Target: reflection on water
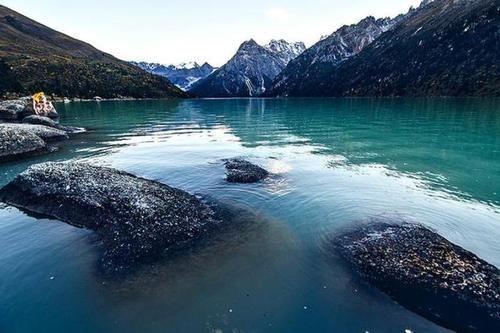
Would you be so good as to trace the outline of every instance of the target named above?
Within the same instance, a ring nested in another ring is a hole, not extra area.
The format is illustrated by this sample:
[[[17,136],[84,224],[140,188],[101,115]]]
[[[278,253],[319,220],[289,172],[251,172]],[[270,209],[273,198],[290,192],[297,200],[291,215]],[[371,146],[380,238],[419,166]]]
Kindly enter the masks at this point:
[[[484,99],[235,99],[227,100],[152,101],[58,104],[63,123],[87,127],[91,131],[61,144],[58,153],[0,166],[0,185],[5,184],[31,164],[43,161],[76,159],[119,168],[147,178],[157,180],[219,202],[229,202],[251,214],[237,214],[241,223],[198,247],[161,261],[119,281],[105,279],[94,270],[100,245],[93,234],[55,221],[37,220],[9,207],[0,206],[0,244],[5,246],[0,254],[1,332],[61,331],[82,332],[305,332],[313,327],[320,332],[404,332],[405,328],[417,332],[447,332],[441,328],[398,306],[384,295],[355,279],[338,262],[322,253],[321,244],[325,236],[375,216],[400,216],[423,223],[494,264],[500,267],[500,192],[500,100]],[[274,175],[261,183],[248,185],[229,184],[224,181],[223,158],[245,157],[267,168]]]

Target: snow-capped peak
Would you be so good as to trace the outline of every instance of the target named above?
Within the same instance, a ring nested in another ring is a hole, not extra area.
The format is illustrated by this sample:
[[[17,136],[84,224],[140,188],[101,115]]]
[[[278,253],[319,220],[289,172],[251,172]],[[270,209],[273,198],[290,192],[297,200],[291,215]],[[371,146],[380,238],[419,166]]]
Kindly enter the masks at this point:
[[[192,69],[200,67],[198,63],[194,61],[189,61],[191,62],[184,62],[173,66],[177,69]]]
[[[273,39],[263,47],[268,50],[278,55],[287,63],[294,59],[302,53],[306,48],[305,44],[302,42],[294,42],[290,43],[283,39],[275,40],[277,39]]]

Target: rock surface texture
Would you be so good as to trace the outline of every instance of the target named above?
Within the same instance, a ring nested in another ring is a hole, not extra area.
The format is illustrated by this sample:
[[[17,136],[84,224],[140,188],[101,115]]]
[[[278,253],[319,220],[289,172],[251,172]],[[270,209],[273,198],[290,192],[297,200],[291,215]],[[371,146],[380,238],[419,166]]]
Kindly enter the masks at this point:
[[[119,272],[129,269],[135,263],[152,261],[159,255],[168,250],[178,248],[204,236],[221,223],[213,209],[192,195],[185,192],[154,181],[143,179],[127,173],[108,168],[73,162],[74,163],[46,163],[34,165],[20,175],[0,191],[0,201],[32,212],[46,215],[75,226],[94,230],[102,240],[105,248],[100,267],[107,273]]]
[[[226,181],[234,183],[254,183],[263,180],[269,176],[269,172],[262,168],[247,161],[239,159],[233,159],[225,161],[226,173]]]
[[[64,131],[59,129],[42,125],[25,124],[10,123],[6,124],[0,124],[0,131],[1,131],[7,128],[16,131],[25,131],[30,132],[36,135],[45,141],[54,141],[66,139],[68,138],[68,134]]]
[[[471,253],[445,239],[429,229],[416,224],[404,223],[396,225],[378,222],[347,233],[333,240],[333,246],[359,274],[363,278],[389,295],[400,304],[439,324],[459,332],[473,332],[490,333],[497,332],[500,325],[500,273],[498,269]]]
[[[13,160],[45,152],[47,151],[47,145],[41,138],[32,132],[24,130],[20,130],[7,127],[0,126],[0,162]]]
[[[0,101],[0,119],[4,121],[19,121],[26,116],[34,114],[34,112],[31,103],[31,97],[25,97],[19,99],[3,101]]]

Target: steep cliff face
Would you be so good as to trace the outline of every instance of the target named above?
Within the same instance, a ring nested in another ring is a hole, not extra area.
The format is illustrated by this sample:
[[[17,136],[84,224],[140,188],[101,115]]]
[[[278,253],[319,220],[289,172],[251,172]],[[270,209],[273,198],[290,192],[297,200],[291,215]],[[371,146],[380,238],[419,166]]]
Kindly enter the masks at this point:
[[[8,92],[25,94],[39,90],[43,90],[60,96],[79,97],[117,97],[121,96],[134,97],[182,97],[186,95],[166,79],[155,76],[99,50],[84,42],[75,39],[51,29],[24,16],[0,4],[0,73],[7,81],[0,83],[0,95]]]
[[[344,26],[329,36],[323,39],[308,49],[295,59],[291,61],[275,80],[271,89],[273,94],[280,95],[292,95],[301,88],[303,78],[313,75],[318,71],[325,67],[337,65],[360,52],[369,45],[383,33],[387,31],[395,25],[402,18],[391,19],[387,18],[383,19],[376,19],[373,17],[367,17],[358,23],[350,26]]]
[[[285,67],[291,59],[304,49],[303,43],[298,43],[290,44],[283,40],[277,41],[274,40],[265,46],[260,46],[253,39],[242,43],[235,55],[226,64],[204,79],[194,84],[190,92],[192,95],[202,97],[245,97],[258,96],[264,93],[270,86],[273,80]]]

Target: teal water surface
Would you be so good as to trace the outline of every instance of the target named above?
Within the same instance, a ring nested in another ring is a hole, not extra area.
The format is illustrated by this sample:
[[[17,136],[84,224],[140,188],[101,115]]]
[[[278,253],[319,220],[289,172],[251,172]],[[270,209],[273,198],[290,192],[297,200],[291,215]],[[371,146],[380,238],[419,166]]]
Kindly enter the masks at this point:
[[[450,332],[399,306],[384,295],[361,281],[326,251],[324,245],[327,237],[375,216],[405,219],[422,223],[493,264],[500,267],[500,100],[490,99],[232,99],[224,100],[140,101],[60,104],[61,123],[90,128],[88,132],[61,144],[58,153],[0,165],[0,186],[4,185],[32,164],[44,161],[80,160],[121,169],[174,186],[248,212],[241,216],[244,227],[223,233],[203,246],[161,261],[120,279],[103,277],[95,267],[100,251],[100,241],[90,232],[72,227],[58,221],[32,217],[12,207],[0,206],[0,333],[41,332],[280,332],[401,333],[407,330],[417,333]],[[273,171],[273,177],[259,184],[239,185],[225,183],[222,158],[244,157]]]

